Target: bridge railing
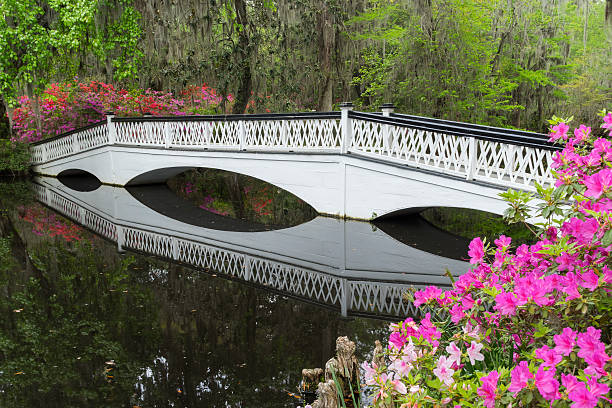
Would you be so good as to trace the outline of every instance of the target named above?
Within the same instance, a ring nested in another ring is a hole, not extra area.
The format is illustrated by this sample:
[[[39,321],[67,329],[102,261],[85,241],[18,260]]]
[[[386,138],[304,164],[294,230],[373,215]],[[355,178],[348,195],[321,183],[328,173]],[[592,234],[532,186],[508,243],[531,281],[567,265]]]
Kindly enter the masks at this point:
[[[259,256],[175,236],[171,232],[162,233],[125,222],[121,222],[89,206],[82,205],[72,200],[60,191],[40,184],[33,184],[36,196],[39,201],[92,231],[117,244],[119,250],[127,249],[163,258],[196,268],[212,271],[227,278],[238,280],[263,287],[281,294],[298,298],[338,310],[345,316],[352,315],[395,318],[409,316],[418,316],[425,313],[426,309],[414,307],[412,303],[404,302],[402,296],[411,285],[404,283],[348,279],[297,265],[285,263]]]
[[[557,147],[548,142],[546,135],[518,130],[498,128],[409,115],[392,114],[392,108],[383,109],[383,114],[351,111],[351,105],[342,105],[342,112],[316,112],[285,114],[184,116],[160,117],[109,117],[104,121],[31,145],[32,163],[36,165],[107,145],[142,146],[170,149],[215,149],[237,151],[323,152],[359,155],[397,164],[444,173],[470,180],[475,180],[503,186],[534,190],[536,182],[545,185],[554,182],[550,167],[553,153]]]
[[[553,153],[558,148],[550,143],[546,135],[516,130],[498,128],[405,115],[385,115],[350,111],[347,116],[351,119],[352,138],[347,151],[354,153],[461,177],[470,180],[477,180],[509,187],[533,190],[535,181],[546,186],[554,181],[550,166]]]

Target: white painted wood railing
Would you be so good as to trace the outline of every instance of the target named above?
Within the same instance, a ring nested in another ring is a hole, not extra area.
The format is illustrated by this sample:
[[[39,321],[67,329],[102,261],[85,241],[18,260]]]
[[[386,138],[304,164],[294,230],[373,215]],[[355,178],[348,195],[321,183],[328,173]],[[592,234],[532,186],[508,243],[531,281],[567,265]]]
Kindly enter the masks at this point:
[[[343,154],[379,160],[391,164],[407,166],[501,186],[535,191],[535,182],[549,186],[553,181],[550,165],[556,147],[547,142],[547,136],[535,133],[404,115],[392,114],[392,109],[383,109],[383,114],[354,112],[345,104],[340,112],[255,115],[197,116],[121,118],[109,116],[107,120],[75,131],[36,143],[31,146],[32,164],[37,165],[107,145],[132,146],[144,146],[165,149],[209,149],[251,151],[279,151],[301,153],[321,152]]]
[[[171,230],[166,234],[148,230],[141,227],[113,219],[100,211],[80,205],[56,190],[39,184],[33,184],[37,198],[42,203],[107,239],[117,243],[119,250],[132,250],[167,259],[200,269],[209,270],[214,273],[264,287],[283,295],[299,298],[338,310],[344,315],[384,317],[393,318],[409,316],[417,316],[425,312],[422,308],[416,308],[410,303],[403,302],[402,297],[410,285],[401,283],[347,279],[312,269],[285,263],[250,254],[173,236]]]

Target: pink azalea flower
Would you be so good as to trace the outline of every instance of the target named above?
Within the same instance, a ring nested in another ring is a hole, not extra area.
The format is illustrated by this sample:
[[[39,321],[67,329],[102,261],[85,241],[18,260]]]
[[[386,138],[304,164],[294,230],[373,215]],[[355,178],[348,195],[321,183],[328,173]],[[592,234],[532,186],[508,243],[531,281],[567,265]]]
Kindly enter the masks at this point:
[[[555,141],[559,139],[567,140],[567,133],[569,129],[568,125],[562,122],[557,125],[554,126],[553,125],[549,134],[550,138],[549,141]]]
[[[600,340],[601,330],[598,330],[591,326],[587,330],[585,333],[578,333],[577,338],[577,344],[579,348],[578,356],[582,358],[586,358],[598,352],[601,352],[605,350],[605,346]]]
[[[390,382],[392,383],[394,390],[401,394],[407,394],[407,389],[405,385],[401,380],[397,379]]]
[[[590,291],[594,291],[598,286],[598,282],[599,278],[598,275],[591,270],[584,272],[579,276],[580,278],[579,284],[583,287],[590,290]]]
[[[576,343],[576,333],[570,327],[565,327],[560,335],[555,335],[553,336],[555,344],[555,351],[560,354],[564,356],[568,356],[572,351]]]
[[[494,408],[495,404],[496,395],[497,389],[497,383],[499,376],[498,372],[495,369],[486,376],[481,377],[480,379],[482,382],[482,386],[477,389],[477,393],[483,400],[485,407],[490,408]]]
[[[429,300],[436,299],[442,294],[442,290],[434,286],[427,286],[424,290],[418,291],[414,293],[415,298],[414,305],[417,307],[428,302]]]
[[[483,242],[480,237],[477,237],[472,240],[469,245],[469,249],[468,254],[470,257],[470,263],[475,265],[479,263],[483,260],[484,256],[484,247]]]
[[[476,360],[477,361],[483,361],[484,359],[484,355],[479,352],[483,348],[483,344],[479,343],[474,342],[476,341],[471,341],[471,343],[467,350],[467,354],[469,358],[471,364],[474,365]]]
[[[562,385],[566,388],[566,393],[570,393],[575,389],[578,384],[578,379],[574,376],[570,374],[561,374],[561,381]]]
[[[516,393],[521,390],[527,386],[529,380],[534,378],[533,374],[529,370],[527,361],[522,361],[511,371],[511,383],[509,387],[508,386],[508,391]]]
[[[585,140],[589,137],[591,132],[591,128],[581,124],[579,127],[574,130],[575,142],[579,143]]]
[[[585,177],[584,183],[587,189],[584,193],[585,196],[590,197],[597,199],[603,194],[609,191],[612,184],[612,169],[606,168],[597,173],[590,176]]]
[[[506,235],[501,235],[498,239],[494,240],[495,245],[499,248],[506,248],[510,246],[512,239],[509,237],[504,236]]]
[[[449,312],[451,316],[451,321],[456,324],[460,321],[465,317],[465,313],[462,308],[460,304],[455,304],[450,310],[449,308]]]
[[[496,296],[495,300],[496,304],[495,303],[494,309],[499,311],[501,315],[508,315],[513,316],[516,312],[517,302],[516,297],[513,293],[507,292],[502,292]]]
[[[440,381],[441,381],[448,386],[452,385],[454,381],[452,377],[454,370],[450,368],[453,362],[453,361],[448,359],[444,356],[440,356],[437,362],[436,368],[432,371]]]
[[[558,390],[559,388],[559,383],[555,377],[556,371],[555,367],[549,370],[545,370],[545,366],[541,364],[535,376],[535,384],[543,398],[549,401],[553,401],[561,397]]]
[[[570,393],[569,391],[568,397],[573,403],[570,408],[593,408],[597,405],[598,401],[598,397],[588,390],[586,386],[583,382],[578,382],[574,387]]]
[[[562,356],[555,351],[555,349],[551,349],[546,345],[536,349],[536,358],[543,360],[542,366],[554,367],[562,360]]]
[[[603,128],[610,131],[609,135],[612,136],[612,112],[608,112],[606,116],[603,117],[604,123],[600,126]]]
[[[453,362],[459,365],[461,362],[462,353],[460,349],[455,343],[453,340],[445,349],[450,355],[449,361],[452,363]]]

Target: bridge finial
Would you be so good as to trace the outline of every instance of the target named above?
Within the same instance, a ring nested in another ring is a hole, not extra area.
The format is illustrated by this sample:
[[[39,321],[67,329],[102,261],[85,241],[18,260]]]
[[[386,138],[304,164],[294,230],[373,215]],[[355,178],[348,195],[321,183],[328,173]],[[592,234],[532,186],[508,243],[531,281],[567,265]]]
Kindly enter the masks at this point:
[[[340,108],[343,109],[349,109],[349,110],[353,108],[353,103],[351,102],[341,102],[339,105]]]
[[[380,108],[382,111],[383,116],[387,116],[386,117],[390,116],[391,113],[393,113],[396,107],[393,103],[385,103],[381,105]]]

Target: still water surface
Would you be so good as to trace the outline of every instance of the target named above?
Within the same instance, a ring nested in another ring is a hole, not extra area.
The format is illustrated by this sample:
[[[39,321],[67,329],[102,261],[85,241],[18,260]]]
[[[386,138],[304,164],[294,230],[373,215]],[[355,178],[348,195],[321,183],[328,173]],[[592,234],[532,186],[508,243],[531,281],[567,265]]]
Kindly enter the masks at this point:
[[[88,179],[40,179],[0,184],[0,274],[2,319],[0,335],[0,407],[280,407],[296,405],[295,393],[302,368],[322,366],[333,355],[336,336],[346,335],[357,342],[359,357],[367,357],[376,339],[385,338],[387,322],[415,312],[402,299],[402,294],[410,285],[445,284],[444,268],[459,274],[468,267],[462,260],[468,243],[457,228],[460,217],[441,210],[371,224],[320,217],[303,201],[264,183],[236,175],[202,170],[177,176],[165,185],[134,187],[129,190],[100,185]],[[451,225],[446,232],[439,223]]]

